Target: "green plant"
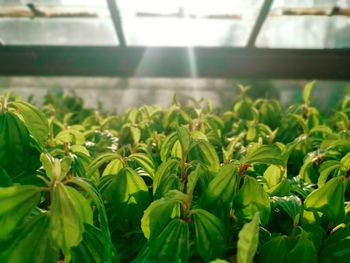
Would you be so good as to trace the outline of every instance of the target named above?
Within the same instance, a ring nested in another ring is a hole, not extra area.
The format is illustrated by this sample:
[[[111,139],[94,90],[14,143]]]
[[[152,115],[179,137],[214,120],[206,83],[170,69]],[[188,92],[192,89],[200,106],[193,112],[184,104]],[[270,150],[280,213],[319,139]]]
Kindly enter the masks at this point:
[[[83,110],[82,101],[74,97],[66,97],[62,94],[47,96],[42,110],[13,96],[4,95],[0,99],[0,262],[7,262],[121,262],[254,262],[306,262],[346,262],[349,255],[350,220],[349,189],[350,163],[349,102],[347,96],[331,117],[324,116],[311,104],[313,82],[304,87],[303,104],[296,104],[283,111],[277,100],[261,99],[253,100],[247,96],[246,87],[241,87],[241,96],[235,100],[231,110],[214,109],[208,100],[191,101],[189,105],[181,105],[176,98],[167,110],[154,105],[134,108],[122,115],[111,115],[91,110]]]

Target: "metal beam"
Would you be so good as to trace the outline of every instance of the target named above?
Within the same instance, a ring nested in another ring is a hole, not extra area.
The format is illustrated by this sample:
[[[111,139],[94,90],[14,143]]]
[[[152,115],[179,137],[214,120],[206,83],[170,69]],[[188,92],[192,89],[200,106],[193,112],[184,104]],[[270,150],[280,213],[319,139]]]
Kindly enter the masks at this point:
[[[261,8],[258,16],[256,20],[248,41],[247,46],[251,48],[256,46],[255,45],[256,41],[261,29],[266,19],[269,14],[271,7],[273,3],[273,0],[264,0],[264,2]]]
[[[7,76],[109,76],[132,77],[159,77],[182,78],[193,77],[187,48],[155,48],[137,47],[48,47],[0,46],[0,75]],[[338,50],[267,49],[227,48],[199,48],[193,48],[193,55],[196,59],[197,77],[204,78],[243,78],[256,79],[260,78],[291,79],[325,79],[350,80],[350,49]]]
[[[116,2],[118,0],[107,0],[108,6],[110,13],[111,18],[113,22],[114,27],[119,41],[119,45],[123,47],[126,46],[126,42],[122,24],[122,20],[119,9]]]

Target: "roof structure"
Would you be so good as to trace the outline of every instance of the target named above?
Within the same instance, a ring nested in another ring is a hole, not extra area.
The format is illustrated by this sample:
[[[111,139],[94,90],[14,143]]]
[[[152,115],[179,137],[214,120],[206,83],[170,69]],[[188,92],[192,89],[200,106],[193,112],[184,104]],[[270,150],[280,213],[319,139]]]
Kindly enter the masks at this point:
[[[303,79],[307,78],[330,79],[350,79],[350,0],[153,0],[5,0],[0,0],[0,75],[68,76],[174,77],[259,78],[284,78]]]

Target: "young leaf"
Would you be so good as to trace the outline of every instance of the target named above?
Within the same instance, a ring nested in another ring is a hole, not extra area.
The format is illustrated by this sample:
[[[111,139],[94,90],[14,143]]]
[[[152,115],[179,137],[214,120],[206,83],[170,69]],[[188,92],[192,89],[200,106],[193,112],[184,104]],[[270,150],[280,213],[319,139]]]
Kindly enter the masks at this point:
[[[237,245],[237,262],[240,263],[252,263],[258,247],[259,239],[259,223],[260,219],[259,217],[259,213],[257,212],[254,216],[251,222],[245,224],[242,229],[239,233],[239,239]]]
[[[168,191],[172,189],[179,189],[180,185],[180,181],[178,176],[177,175],[177,170],[180,165],[179,161],[175,159],[170,159],[165,162],[164,162],[159,166],[154,178],[153,183],[153,194],[155,199],[161,198]]]
[[[311,93],[315,83],[317,82],[315,81],[311,81],[313,82],[308,82],[305,86],[303,92],[303,99],[305,104],[310,104],[310,99]]]
[[[187,154],[189,150],[191,142],[191,136],[187,128],[183,127],[179,127],[177,130],[177,135],[181,145],[182,151],[183,154]]]
[[[106,153],[100,155],[90,164],[88,168],[88,172],[86,176],[87,178],[91,178],[91,177],[99,168],[101,166],[105,163],[109,162],[115,159],[120,159],[121,157],[119,154],[115,153]]]
[[[156,168],[155,165],[154,161],[153,161],[151,156],[144,153],[135,153],[131,155],[130,154],[129,158],[135,161],[152,177],[154,177],[155,169]]]
[[[324,186],[328,178],[331,173],[340,169],[341,167],[341,162],[338,160],[327,160],[321,164],[320,169],[319,168],[320,174],[318,180],[318,187],[320,187]]]
[[[198,161],[207,166],[208,170],[211,172],[217,172],[219,169],[220,164],[219,159],[217,153],[215,149],[212,145],[205,141],[200,141],[196,142],[195,146],[193,146],[189,152],[189,160],[192,161]]]
[[[284,162],[280,148],[275,145],[262,145],[259,147],[254,147],[250,149],[248,147],[246,158],[245,156],[244,162],[247,163],[255,163],[272,164],[277,165],[284,166]]]
[[[260,212],[260,216],[261,224],[264,225],[268,222],[271,210],[269,198],[267,194],[264,190],[262,186],[256,181],[256,179],[249,176],[245,176],[243,185],[236,196],[233,203],[233,207],[235,211],[236,216],[245,220],[252,220],[256,212]]]
[[[342,219],[345,217],[344,198],[344,177],[335,177],[330,180],[323,186],[318,189],[313,191],[310,195],[308,195],[304,202],[304,209],[313,212],[320,212],[324,214],[328,220],[332,220],[337,221]]]
[[[45,147],[46,143],[46,141],[48,138],[49,132],[49,128],[48,121],[44,113],[36,107],[31,104],[21,101],[17,101],[10,104],[15,107],[18,111],[20,115],[23,119],[26,126],[30,133],[39,143],[41,147]]]
[[[161,143],[160,150],[160,155],[162,162],[166,162],[171,155],[171,152],[175,143],[178,139],[177,133],[174,132],[166,137],[164,141]]]
[[[113,175],[115,175],[119,173],[120,171],[124,166],[124,164],[122,160],[120,159],[114,159],[109,163],[103,171],[102,176]]]

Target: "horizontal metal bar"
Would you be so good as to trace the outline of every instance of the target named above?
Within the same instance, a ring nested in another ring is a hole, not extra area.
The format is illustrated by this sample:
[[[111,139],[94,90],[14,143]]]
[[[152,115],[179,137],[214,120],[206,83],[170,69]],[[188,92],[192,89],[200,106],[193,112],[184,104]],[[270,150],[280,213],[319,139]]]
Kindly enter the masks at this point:
[[[336,50],[266,49],[244,48],[189,48],[125,47],[53,47],[0,46],[0,75],[17,76],[107,76],[134,77],[158,77],[185,78],[189,77],[218,78],[251,78],[302,79],[327,79],[350,80],[350,49]]]

